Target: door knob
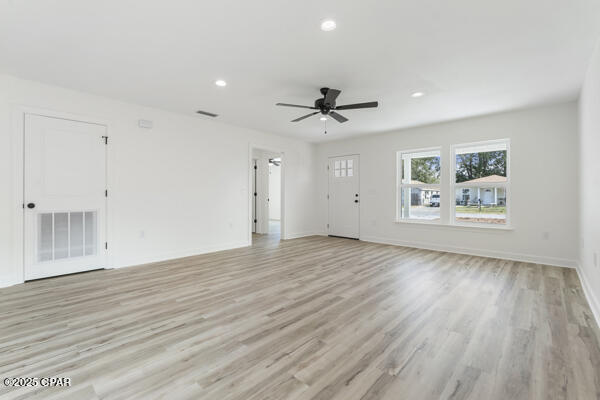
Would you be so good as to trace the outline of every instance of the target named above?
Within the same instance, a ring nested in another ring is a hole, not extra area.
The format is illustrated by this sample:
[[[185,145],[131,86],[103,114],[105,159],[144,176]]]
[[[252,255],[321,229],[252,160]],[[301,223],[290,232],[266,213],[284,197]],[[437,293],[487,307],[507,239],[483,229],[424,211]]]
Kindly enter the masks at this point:
[[[28,203],[27,206],[30,210],[31,209],[35,208],[35,203]]]

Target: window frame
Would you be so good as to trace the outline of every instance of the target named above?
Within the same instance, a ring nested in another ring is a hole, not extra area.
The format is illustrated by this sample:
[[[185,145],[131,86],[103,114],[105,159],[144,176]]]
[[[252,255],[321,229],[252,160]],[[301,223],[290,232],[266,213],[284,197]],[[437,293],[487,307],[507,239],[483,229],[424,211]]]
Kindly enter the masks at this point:
[[[454,226],[469,227],[479,227],[493,229],[511,229],[511,164],[510,166],[511,153],[510,138],[504,139],[497,139],[457,144],[450,145],[450,175],[449,196],[450,202],[448,203],[450,208],[449,213],[449,224]],[[470,183],[468,184],[456,182],[456,151],[461,148],[475,146],[495,145],[493,144],[502,144],[506,145],[506,183]],[[504,224],[497,224],[476,222],[460,221],[456,221],[456,190],[460,188],[489,188],[492,187],[500,187],[504,188],[506,197],[506,218]]]
[[[396,222],[405,223],[439,224],[442,224],[443,190],[443,150],[441,146],[431,147],[415,149],[398,150],[396,153]],[[408,184],[402,183],[402,177],[404,169],[403,155],[417,153],[426,153],[429,152],[436,152],[439,154],[440,162],[440,182],[436,184]],[[409,217],[405,218],[402,217],[402,189],[411,189],[413,188],[428,189],[439,191],[440,197],[440,217],[433,220],[414,218]]]

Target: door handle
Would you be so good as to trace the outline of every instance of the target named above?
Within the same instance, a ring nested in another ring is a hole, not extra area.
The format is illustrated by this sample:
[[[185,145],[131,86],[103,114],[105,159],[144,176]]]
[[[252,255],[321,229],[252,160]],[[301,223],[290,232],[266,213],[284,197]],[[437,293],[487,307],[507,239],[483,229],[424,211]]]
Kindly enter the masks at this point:
[[[28,203],[27,206],[30,210],[31,209],[35,208],[35,203]]]
[[[359,203],[359,200],[354,200],[355,203]]]

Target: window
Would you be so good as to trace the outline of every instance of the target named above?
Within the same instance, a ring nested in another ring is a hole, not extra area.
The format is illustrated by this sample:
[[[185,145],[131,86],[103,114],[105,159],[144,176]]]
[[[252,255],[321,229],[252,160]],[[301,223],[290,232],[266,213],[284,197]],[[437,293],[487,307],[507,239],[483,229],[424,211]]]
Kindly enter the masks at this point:
[[[412,221],[462,225],[474,225],[496,227],[500,227],[509,225],[510,191],[510,143],[508,139],[456,145],[451,147],[449,162],[443,165],[447,169],[442,182],[441,173],[441,148],[435,148],[397,152],[397,221]]]
[[[339,160],[334,162],[334,175],[336,178],[343,177],[352,177],[353,175],[353,162],[352,158],[347,160]]]
[[[404,220],[412,219],[416,220],[435,221],[440,219],[440,148],[397,153],[398,192],[397,197],[397,218]]]
[[[452,209],[452,221],[459,224],[467,223],[507,225],[508,194],[510,185],[509,174],[509,140],[502,140],[466,145],[458,145],[453,147],[453,167],[451,191],[454,195],[455,199]]]

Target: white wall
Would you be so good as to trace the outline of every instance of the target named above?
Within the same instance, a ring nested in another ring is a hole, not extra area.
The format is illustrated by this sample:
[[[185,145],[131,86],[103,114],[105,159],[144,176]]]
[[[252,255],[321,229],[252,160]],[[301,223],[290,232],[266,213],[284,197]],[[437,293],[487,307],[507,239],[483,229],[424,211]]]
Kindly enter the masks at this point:
[[[360,153],[361,166],[360,175],[361,198],[360,209],[360,239],[366,240],[482,255],[502,257],[575,267],[578,257],[578,186],[577,103],[568,103],[480,117],[333,142],[318,145],[319,208],[322,233],[326,233],[327,213],[327,157]],[[513,230],[509,231],[402,223],[396,223],[396,151],[442,146],[443,180],[449,184],[448,160],[451,144],[466,143],[508,137],[511,141],[511,172],[512,178],[511,213]]]
[[[17,223],[22,217],[20,194],[16,192],[19,166],[13,145],[14,116],[19,106],[28,106],[107,121],[109,125],[109,258],[111,266],[119,267],[201,253],[214,250],[247,245],[250,239],[249,174],[249,149],[251,144],[268,148],[280,149],[285,152],[286,236],[293,237],[314,233],[317,222],[313,213],[315,194],[313,187],[315,146],[303,142],[223,124],[192,114],[188,116],[140,106],[37,83],[0,75],[0,208],[0,287],[22,281],[19,248],[20,237],[15,236]],[[142,129],[136,125],[141,118],[154,121],[154,130]]]
[[[580,97],[580,185],[581,189],[580,202],[580,233],[581,237],[580,264],[579,272],[591,306],[595,313],[597,321],[600,321],[600,183],[600,42],[592,58]]]
[[[13,147],[14,116],[20,105],[108,121],[110,138],[109,157],[110,213],[109,217],[110,265],[120,267],[245,245],[249,242],[249,146],[284,150],[286,238],[326,232],[327,214],[327,156],[361,154],[361,239],[572,266],[579,260],[578,179],[577,104],[569,103],[493,115],[316,145],[220,123],[201,117],[182,115],[0,75],[0,270],[0,285],[18,283],[22,278],[15,226],[22,215],[16,181],[18,174]],[[500,231],[395,223],[395,159],[397,150],[441,145],[447,155],[451,144],[507,137],[511,139],[512,195],[513,231]],[[599,57],[597,52],[581,98],[582,233],[585,246],[581,255],[582,268],[593,287],[600,288],[600,274],[593,264],[592,248],[600,243],[598,230],[599,166],[596,153],[598,148]],[[137,119],[153,120],[154,130],[138,129]]]
[[[280,220],[281,210],[281,167],[276,165],[271,164],[269,167],[269,219],[274,220]]]

